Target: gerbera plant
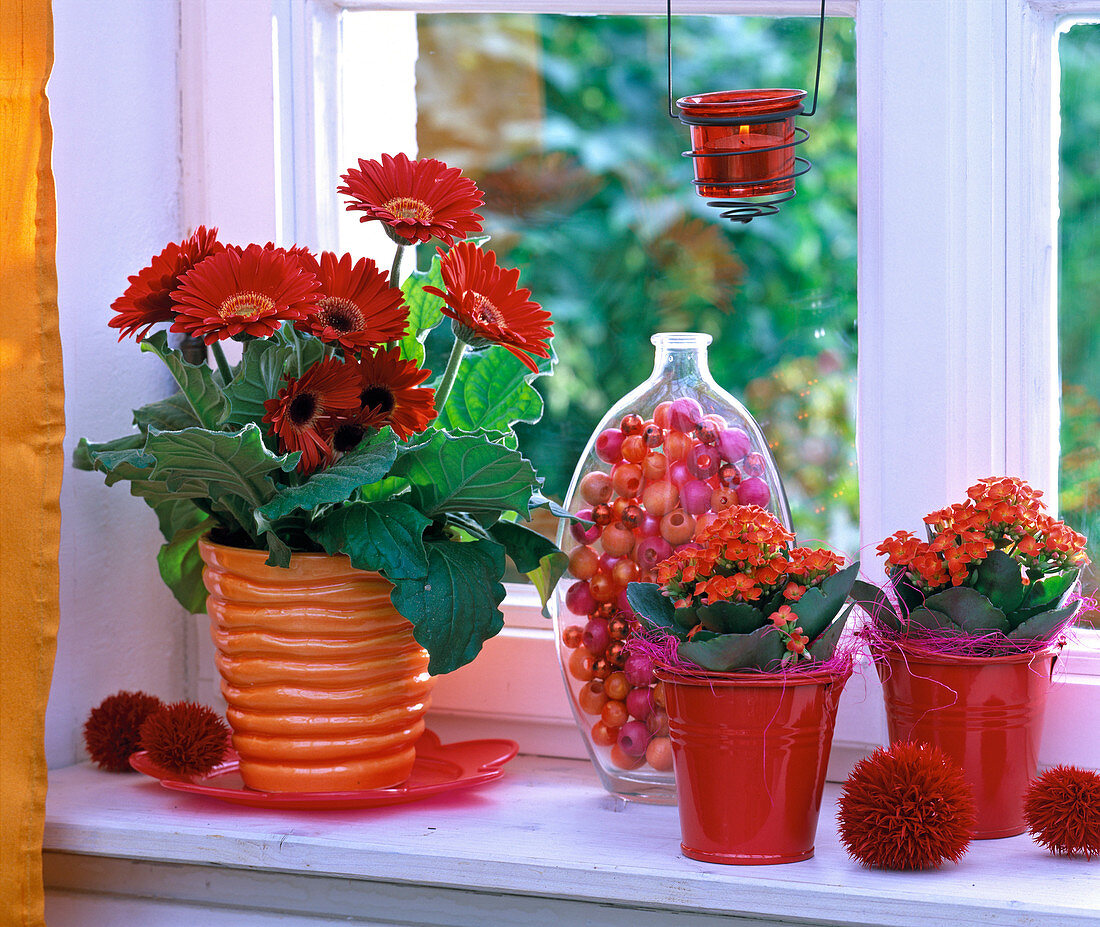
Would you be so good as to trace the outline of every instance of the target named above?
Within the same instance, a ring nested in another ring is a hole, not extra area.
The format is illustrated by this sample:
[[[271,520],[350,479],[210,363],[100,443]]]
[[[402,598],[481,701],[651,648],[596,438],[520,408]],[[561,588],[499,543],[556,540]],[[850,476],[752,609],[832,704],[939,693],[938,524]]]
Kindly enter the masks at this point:
[[[694,544],[685,545],[657,566],[657,583],[630,583],[627,590],[628,599],[656,652],[657,660],[675,669],[725,672],[753,670],[773,671],[829,661],[833,656],[850,609],[844,605],[858,571],[858,563],[842,569],[843,559],[829,550],[791,547],[795,537],[769,512],[756,505],[735,505],[719,513],[696,537]]]
[[[1039,492],[1019,478],[985,478],[968,489],[966,500],[925,516],[927,541],[901,530],[878,545],[877,552],[886,557],[887,590],[859,581],[852,594],[872,618],[871,633],[890,639],[900,636],[960,651],[1031,650],[1057,637],[1070,622],[1077,608],[1075,589],[1082,568],[1087,562],[1084,537],[1047,513]]]
[[[205,534],[224,544],[268,551],[268,564],[287,567],[293,551],[344,553],[361,569],[382,572],[394,585],[393,601],[431,655],[430,671],[445,673],[469,661],[501,626],[505,554],[536,583],[545,601],[566,561],[553,544],[516,522],[547,501],[532,465],[518,452],[514,425],[539,420],[543,402],[531,382],[551,369],[551,317],[518,284],[519,270],[500,268],[485,239],[461,240],[481,231],[481,193],[471,180],[437,160],[384,156],[380,162],[363,160],[343,177],[349,208],[383,224],[398,247],[389,274],[369,259],[293,247],[226,244],[205,227],[154,256],[115,303],[110,325],[163,360],[179,387],[175,395],[135,410],[133,433],[106,443],[79,442],[75,466],[104,472],[108,486],[123,480],[155,510],[165,541],[158,558],[162,576],[185,607],[198,613],[206,608],[198,541]],[[446,370],[435,374],[424,366],[424,340],[449,316],[455,341]],[[398,286],[401,255],[410,243],[442,241],[428,271],[415,271]],[[213,364],[190,362],[169,340],[170,331],[208,348]],[[231,366],[222,345],[228,338],[244,344],[240,361]]]

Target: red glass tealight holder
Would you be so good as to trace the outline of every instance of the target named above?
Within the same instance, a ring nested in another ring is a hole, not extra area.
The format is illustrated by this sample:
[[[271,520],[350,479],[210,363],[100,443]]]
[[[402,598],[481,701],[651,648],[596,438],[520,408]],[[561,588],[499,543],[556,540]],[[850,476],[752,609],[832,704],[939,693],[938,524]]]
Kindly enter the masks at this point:
[[[677,100],[681,121],[689,125],[693,150],[684,153],[693,159],[697,194],[709,198],[760,196],[793,193],[797,176],[810,166],[794,154],[794,147],[809,134],[794,125],[795,117],[803,112],[804,91],[788,89],[751,89],[691,95]]]

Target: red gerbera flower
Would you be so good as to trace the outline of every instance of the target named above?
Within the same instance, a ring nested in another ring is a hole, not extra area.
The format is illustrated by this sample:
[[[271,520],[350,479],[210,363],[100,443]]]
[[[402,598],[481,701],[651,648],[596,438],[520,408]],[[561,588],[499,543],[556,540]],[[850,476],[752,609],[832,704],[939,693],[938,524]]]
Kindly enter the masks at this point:
[[[403,292],[389,285],[388,274],[379,270],[373,260],[362,258],[353,265],[351,254],[345,254],[339,260],[333,252],[324,252],[319,263],[312,256],[298,255],[303,270],[313,273],[320,281],[322,294],[316,311],[295,326],[326,342],[337,342],[348,350],[356,352],[402,337],[408,322],[408,310],[403,301]]]
[[[357,368],[336,358],[329,358],[313,364],[300,378],[287,378],[287,386],[281,390],[276,398],[265,401],[264,423],[270,423],[279,440],[280,452],[300,451],[302,455],[297,468],[301,473],[306,474],[330,462],[333,456],[331,437],[337,425],[359,413],[361,388]]]
[[[181,243],[170,243],[137,274],[129,277],[129,285],[122,296],[113,302],[111,308],[118,313],[107,325],[121,329],[119,340],[134,333],[137,341],[142,341],[154,324],[175,320],[176,307],[171,294],[179,285],[181,276],[209,256],[225,250],[225,246],[216,240],[217,230],[200,226],[190,237]]]
[[[254,243],[239,253],[233,249],[228,249],[207,259],[184,275],[178,289],[173,292],[177,314],[171,329],[203,338],[206,344],[241,334],[266,337],[274,333],[284,320],[299,321],[315,309],[319,295],[319,284],[314,276],[303,271],[297,258],[280,249],[267,250]]]
[[[450,246],[454,240],[482,230],[481,217],[473,211],[484,203],[478,187],[458,169],[449,167],[439,160],[428,158],[412,161],[402,152],[394,157],[383,153],[381,161],[359,159],[359,169],[352,168],[340,178],[346,183],[336,191],[351,197],[347,210],[365,212],[360,221],[381,220],[392,238],[399,244],[425,242],[434,236]]]
[[[366,428],[380,428],[388,424],[400,439],[404,440],[412,434],[424,431],[437,414],[434,404],[435,389],[418,386],[431,375],[431,371],[419,368],[412,360],[400,359],[400,349],[396,347],[388,350],[381,349],[361,355],[351,366],[358,370],[358,388],[359,412],[354,423],[360,430],[357,438],[354,428],[336,437],[336,450],[347,450],[355,446]]]
[[[518,269],[506,270],[497,266],[493,250],[484,251],[469,242],[460,242],[441,258],[441,269],[447,292],[426,286],[424,290],[444,298],[446,304],[441,311],[453,320],[455,336],[477,349],[496,343],[503,346],[534,372],[538,365],[528,356],[550,357],[548,344],[552,334],[551,314],[529,299],[530,289],[516,289],[519,276]]]

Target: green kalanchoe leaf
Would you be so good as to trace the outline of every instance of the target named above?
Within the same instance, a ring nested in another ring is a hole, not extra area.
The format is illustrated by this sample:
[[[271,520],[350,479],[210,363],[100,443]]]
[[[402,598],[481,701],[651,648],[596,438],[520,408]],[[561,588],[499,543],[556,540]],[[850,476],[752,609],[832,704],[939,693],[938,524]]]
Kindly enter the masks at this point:
[[[921,607],[912,609],[907,616],[907,624],[913,627],[938,631],[945,633],[962,633],[961,627],[953,621],[945,613]]]
[[[662,630],[676,631],[678,626],[675,607],[669,598],[662,594],[660,584],[644,582],[632,582],[627,585],[627,598],[630,605],[644,625],[651,630]]]
[[[280,489],[273,499],[260,508],[258,514],[261,523],[271,523],[296,509],[311,511],[323,506],[346,501],[361,487],[375,483],[385,477],[397,456],[396,439],[388,428],[363,440],[357,448],[329,466],[312,474],[309,479],[299,485]]]
[[[1080,571],[1077,567],[1062,573],[1050,574],[1032,583],[1027,595],[1022,604],[1021,610],[1029,616],[1050,608],[1055,603],[1061,605],[1066,604],[1061,601],[1072,588],[1076,582]]]
[[[412,623],[416,640],[430,652],[429,672],[434,675],[450,672],[472,661],[480,651],[484,642],[498,633],[503,628],[503,616],[498,607],[506,594],[501,580],[505,567],[504,549],[494,542],[480,541],[459,543],[446,540],[427,541],[428,571],[425,579],[397,579],[390,599],[397,610]]]
[[[714,604],[698,606],[692,609],[679,609],[685,614],[677,618],[682,625],[685,620],[692,620],[693,624],[701,623],[706,630],[721,634],[747,634],[766,624],[766,616],[754,606],[742,602],[720,601]],[[686,615],[689,611],[694,613],[693,620]]]
[[[1035,615],[1023,621],[1009,631],[1008,637],[1012,639],[1025,640],[1046,641],[1052,639],[1062,627],[1077,611],[1079,605],[1076,603]]]
[[[160,575],[179,603],[189,612],[195,614],[205,613],[207,592],[202,580],[203,564],[198,547],[198,540],[209,531],[213,521],[203,513],[199,513],[202,517],[189,527],[183,527],[166,543],[160,548],[157,558]]]
[[[903,623],[897,612],[886,595],[878,586],[856,579],[849,594],[852,601],[863,609],[871,619],[888,628],[895,631],[902,631]]]
[[[797,624],[803,628],[803,632],[811,641],[823,632],[840,610],[849,594],[858,574],[859,566],[857,562],[825,579],[820,586],[808,588],[799,600],[791,605],[792,610],[798,617]]]
[[[551,617],[547,611],[547,604],[557,583],[568,567],[568,558],[556,545],[538,533],[515,522],[500,521],[489,528],[489,533],[496,542],[502,545],[518,570],[526,575],[539,593],[544,617]]]
[[[368,571],[382,571],[391,582],[407,579],[423,580],[428,575],[428,564],[423,535],[431,520],[408,504],[394,500],[371,503],[359,502],[342,506],[328,513],[321,523],[309,532],[310,537],[331,554],[346,553],[355,567]]]
[[[200,427],[215,430],[224,422],[229,411],[229,404],[223,392],[214,381],[209,368],[205,365],[195,365],[187,363],[180,352],[168,346],[166,331],[158,331],[141,341],[141,350],[157,354],[163,361],[178,384],[181,394],[190,406]]]
[[[825,662],[832,658],[854,604],[851,604],[838,615],[815,639],[811,639],[808,649],[813,659],[818,662]]]
[[[992,604],[1007,614],[1014,611],[1020,607],[1028,592],[1028,587],[1024,585],[1019,563],[1002,550],[991,550],[976,569],[974,588],[989,599]]]
[[[1002,610],[996,607],[983,595],[974,589],[966,586],[956,586],[930,596],[925,601],[925,608],[945,614],[955,624],[970,634],[981,634],[995,631],[1008,632],[1008,620]]]
[[[430,441],[399,455],[391,471],[391,475],[407,479],[411,487],[410,502],[430,517],[438,518],[448,511],[493,514],[511,511],[528,518],[532,493],[538,486],[538,478],[531,464],[518,453],[476,436],[453,437],[443,432],[434,432]]]
[[[694,640],[682,642],[678,648],[678,655],[683,659],[715,672],[730,672],[742,669],[774,670],[779,667],[786,650],[782,637],[778,631],[769,624],[748,634],[725,634],[704,638],[700,633]]]

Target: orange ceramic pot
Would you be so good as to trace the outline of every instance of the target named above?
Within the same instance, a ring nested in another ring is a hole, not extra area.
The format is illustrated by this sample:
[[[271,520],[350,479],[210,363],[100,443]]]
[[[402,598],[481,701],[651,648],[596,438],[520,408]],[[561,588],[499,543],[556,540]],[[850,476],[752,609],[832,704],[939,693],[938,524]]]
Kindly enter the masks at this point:
[[[423,731],[432,682],[427,670],[429,654],[414,641],[411,624],[394,609],[388,597],[393,586],[382,575],[354,569],[346,556],[294,553],[288,570],[265,565],[266,552],[221,546],[204,539],[200,543],[211,628],[234,747],[240,757],[240,773],[247,787],[265,791],[321,792],[388,788],[408,779],[415,759],[415,742]]]
[[[750,674],[720,674],[698,677],[657,670],[657,677],[664,683],[671,738],[684,854],[694,859],[718,863],[747,865],[789,863],[812,857],[837,708],[842,691],[852,669],[782,675]]]
[[[1036,774],[1043,718],[1056,654],[1052,649],[997,657],[969,657],[950,654],[937,654],[898,645],[875,653],[876,667],[883,684],[890,743],[913,740],[929,743],[944,751],[962,770],[974,793],[977,819],[974,837],[980,839],[1006,837],[1024,833],[1024,793]]]

